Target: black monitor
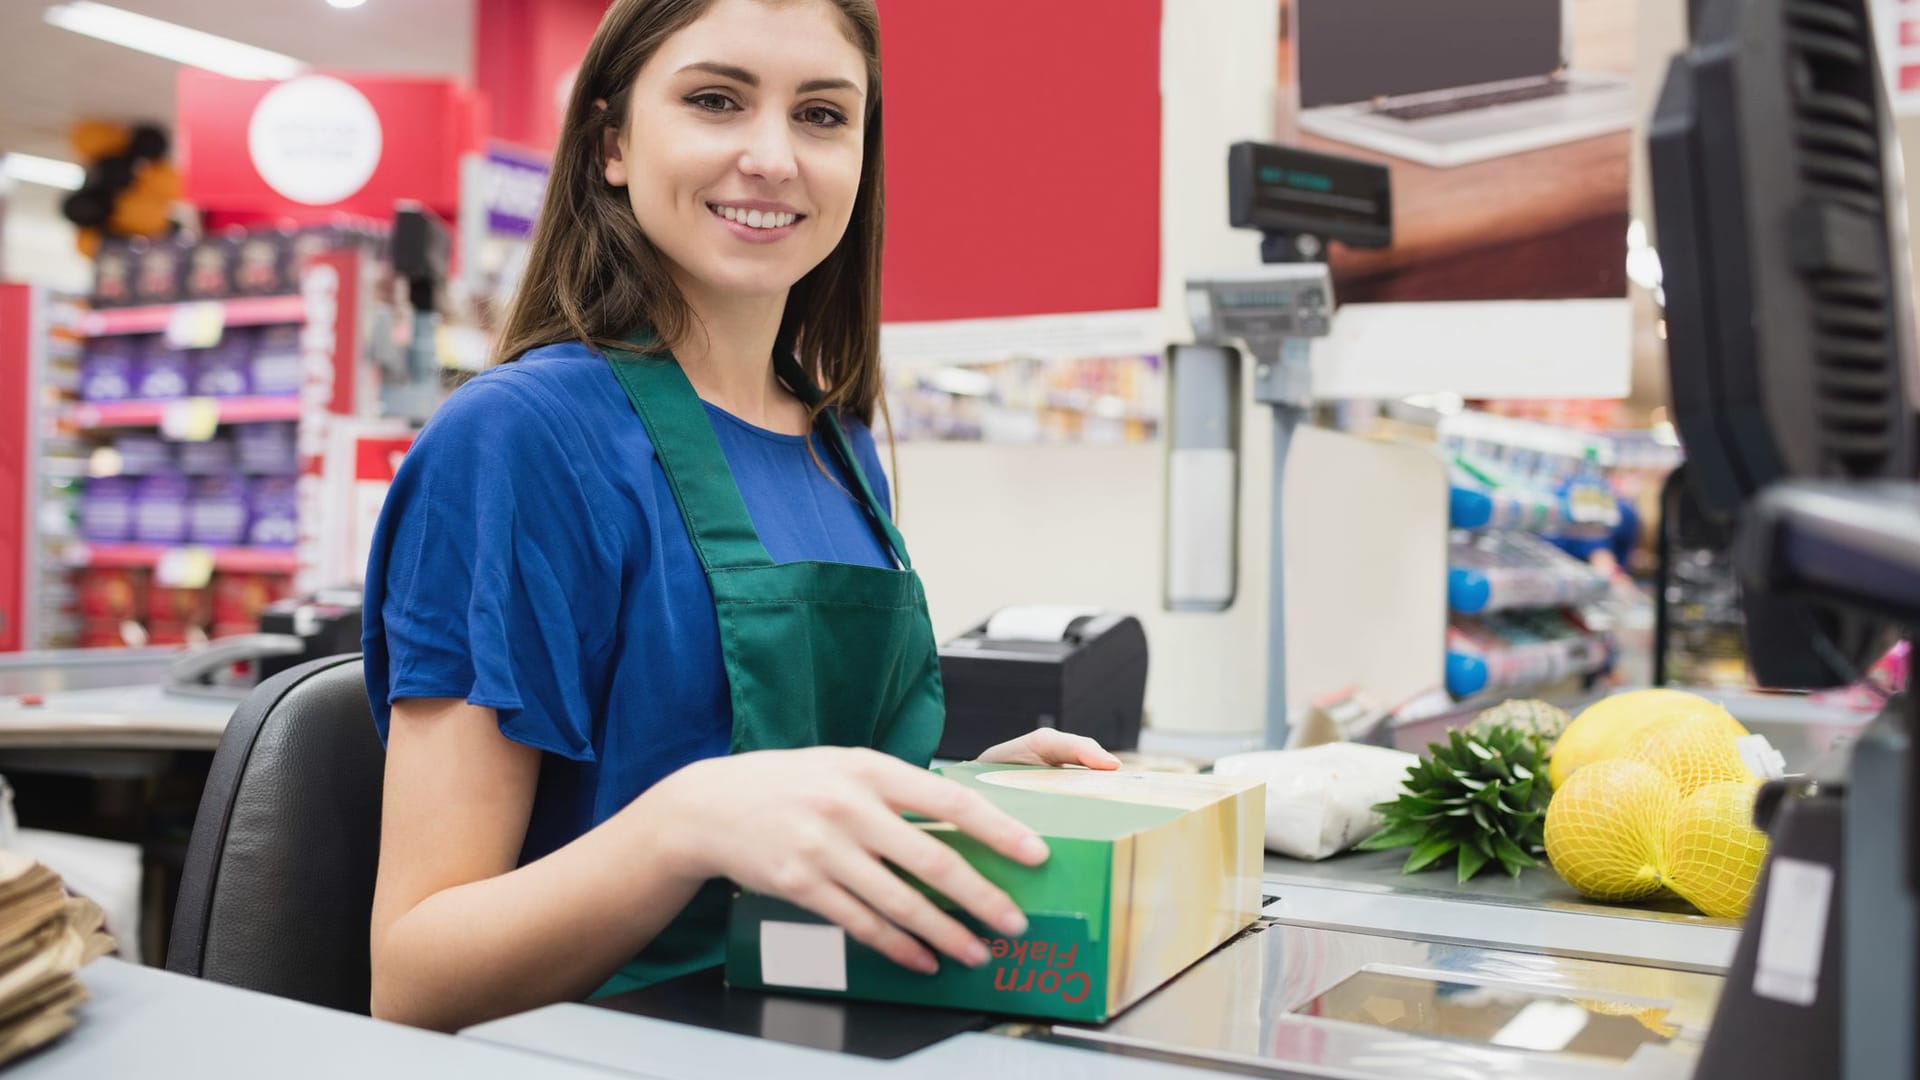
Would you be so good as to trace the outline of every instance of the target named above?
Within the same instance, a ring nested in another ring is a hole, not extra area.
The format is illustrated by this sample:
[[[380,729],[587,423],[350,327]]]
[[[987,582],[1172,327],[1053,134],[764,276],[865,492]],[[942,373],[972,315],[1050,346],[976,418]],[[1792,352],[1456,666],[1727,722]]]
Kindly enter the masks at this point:
[[[1763,489],[1786,479],[1913,479],[1920,456],[1920,407],[1900,157],[1879,75],[1866,0],[1703,0],[1695,6],[1693,45],[1672,63],[1649,133],[1657,243],[1662,261],[1673,419],[1686,450],[1688,478],[1707,515],[1730,524]],[[1850,683],[1891,643],[1896,628],[1866,616],[1795,600],[1749,594],[1743,598],[1750,665],[1763,686],[1807,688]]]

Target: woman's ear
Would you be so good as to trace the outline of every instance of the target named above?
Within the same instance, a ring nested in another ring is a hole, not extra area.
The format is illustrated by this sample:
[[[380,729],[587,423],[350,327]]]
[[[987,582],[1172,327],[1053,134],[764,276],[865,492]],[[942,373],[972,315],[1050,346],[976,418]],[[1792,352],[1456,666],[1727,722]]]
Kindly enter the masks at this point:
[[[610,186],[623,187],[627,185],[628,177],[619,139],[620,128],[619,124],[607,123],[601,129],[601,150],[604,177]],[[596,114],[604,118],[608,108],[608,102],[604,99],[596,99],[594,103]]]

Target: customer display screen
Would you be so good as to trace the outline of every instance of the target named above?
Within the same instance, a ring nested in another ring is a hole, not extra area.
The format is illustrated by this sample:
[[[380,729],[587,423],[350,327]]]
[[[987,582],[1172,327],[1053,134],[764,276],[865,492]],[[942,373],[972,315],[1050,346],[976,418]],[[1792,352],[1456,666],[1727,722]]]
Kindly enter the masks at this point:
[[[1235,197],[1232,224],[1243,227],[1271,227],[1280,222],[1295,226],[1303,223],[1387,226],[1391,221],[1389,172],[1376,164],[1274,146],[1245,146],[1236,146],[1230,160],[1230,187],[1236,192],[1245,191],[1245,201]]]
[[[1563,64],[1561,0],[1296,0],[1293,44],[1302,107],[1363,102],[1382,97],[1441,90],[1550,74]]]

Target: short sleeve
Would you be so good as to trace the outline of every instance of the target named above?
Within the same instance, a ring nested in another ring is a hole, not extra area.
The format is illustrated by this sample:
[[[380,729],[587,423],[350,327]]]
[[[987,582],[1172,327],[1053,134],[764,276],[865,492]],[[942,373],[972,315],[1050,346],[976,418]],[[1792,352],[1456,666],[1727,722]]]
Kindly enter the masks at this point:
[[[433,417],[401,464],[378,521],[367,570],[363,644],[366,678],[381,737],[386,738],[393,702],[406,698],[451,697],[496,710],[502,732],[513,740],[577,761],[595,761],[596,702],[603,701],[617,613],[621,563],[593,520],[594,487],[577,463],[592,456],[564,447],[537,388],[505,378],[483,377],[456,391]]]

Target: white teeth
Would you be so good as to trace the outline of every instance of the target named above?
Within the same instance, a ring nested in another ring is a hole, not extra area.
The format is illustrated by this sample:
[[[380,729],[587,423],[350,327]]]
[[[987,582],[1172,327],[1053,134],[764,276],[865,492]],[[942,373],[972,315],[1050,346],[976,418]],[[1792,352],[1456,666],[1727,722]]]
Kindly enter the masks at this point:
[[[715,213],[727,220],[742,224],[750,228],[763,229],[783,228],[794,223],[798,219],[798,214],[755,210],[744,210],[732,207],[714,205],[712,208]]]

